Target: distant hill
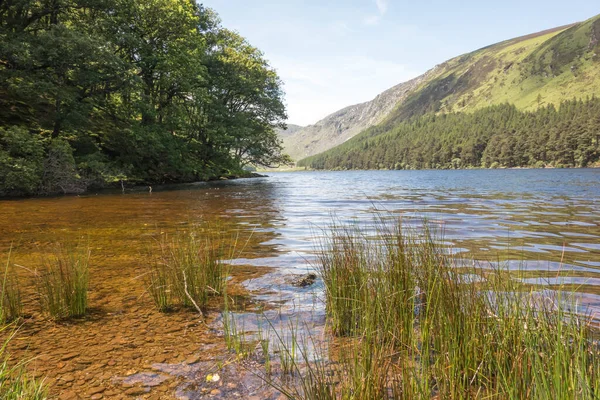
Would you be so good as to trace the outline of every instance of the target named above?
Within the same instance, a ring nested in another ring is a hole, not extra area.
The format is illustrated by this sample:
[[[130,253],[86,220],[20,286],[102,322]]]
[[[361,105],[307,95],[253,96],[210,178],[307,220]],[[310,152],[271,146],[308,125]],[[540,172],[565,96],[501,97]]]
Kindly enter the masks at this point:
[[[452,113],[469,113],[492,106],[509,103],[521,111],[532,111],[552,105],[558,106],[563,101],[577,98],[582,99],[600,94],[600,15],[584,22],[552,29],[498,43],[452,59],[432,69],[422,76],[407,83],[407,89],[385,115],[377,114],[381,121],[367,128],[354,139],[344,144],[343,148],[350,149],[354,141],[362,141],[363,147],[365,138],[373,138],[398,130],[401,124],[424,115],[442,115]],[[311,148],[324,148],[328,145],[316,142]],[[301,164],[309,165],[320,157],[315,157]],[[341,149],[336,152],[339,159],[345,158]],[[333,162],[329,162],[340,168],[346,168]],[[313,140],[319,140],[319,136],[314,136]],[[307,131],[302,129],[297,135]],[[412,146],[410,141],[404,145]]]
[[[426,75],[398,85],[382,93],[371,101],[347,107],[332,114],[317,123],[292,132],[288,129],[287,133],[279,134],[283,141],[285,152],[296,160],[327,150],[344,142],[364,130],[381,122],[393,109],[401,101],[425,79]]]
[[[304,127],[292,124],[288,124],[286,129],[276,129],[277,134],[282,138],[283,138],[294,135],[297,132],[303,128]]]

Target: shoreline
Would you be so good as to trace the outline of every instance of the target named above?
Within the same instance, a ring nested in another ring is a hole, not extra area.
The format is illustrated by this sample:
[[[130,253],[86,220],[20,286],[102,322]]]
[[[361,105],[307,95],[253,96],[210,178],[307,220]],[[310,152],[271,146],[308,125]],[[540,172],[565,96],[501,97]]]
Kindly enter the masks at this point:
[[[207,183],[232,180],[266,178],[269,176],[253,172],[248,174],[232,175],[226,175],[202,180],[184,181],[164,183],[154,183],[150,182],[146,183],[139,183],[129,186],[126,185],[122,186],[120,182],[116,182],[109,184],[102,188],[90,189],[80,193],[63,193],[43,194],[28,196],[0,196],[0,201],[3,201],[52,198],[88,196],[105,194],[124,193],[151,192],[155,190],[159,191],[166,190],[173,187],[183,185],[203,184]]]

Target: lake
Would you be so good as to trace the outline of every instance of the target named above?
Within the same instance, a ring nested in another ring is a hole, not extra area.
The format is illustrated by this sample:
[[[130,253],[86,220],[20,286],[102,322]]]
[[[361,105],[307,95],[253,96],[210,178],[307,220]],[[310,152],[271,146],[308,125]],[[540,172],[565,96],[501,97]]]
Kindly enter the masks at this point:
[[[12,262],[33,271],[48,245],[57,240],[84,240],[92,250],[90,293],[91,317],[79,323],[52,325],[37,314],[34,298],[25,301],[29,317],[21,333],[28,351],[44,360],[38,366],[62,393],[79,381],[82,388],[109,380],[116,388],[115,377],[153,364],[156,374],[172,371],[174,365],[182,365],[198,351],[221,351],[218,315],[210,321],[211,332],[198,331],[198,322],[184,312],[165,316],[155,313],[139,278],[145,273],[148,250],[159,237],[203,222],[215,224],[238,235],[237,258],[231,261],[234,278],[251,294],[247,304],[279,308],[275,318],[306,314],[316,330],[324,321],[320,282],[305,289],[292,285],[293,277],[311,271],[319,239],[333,222],[360,226],[367,230],[375,218],[400,219],[417,230],[425,220],[436,231],[444,248],[466,262],[496,263],[525,272],[523,282],[552,288],[562,283],[578,291],[583,310],[600,312],[600,169],[546,170],[390,171],[365,171],[270,173],[271,177],[158,187],[120,192],[105,192],[81,196],[0,201],[0,260],[4,260],[9,248],[13,248]],[[68,348],[87,349],[70,359]],[[58,378],[66,373],[75,376],[69,383]],[[86,381],[80,375],[86,370],[94,376]],[[106,353],[115,360],[113,365],[106,365]],[[170,384],[166,378],[155,386]],[[175,376],[186,375],[177,369]]]

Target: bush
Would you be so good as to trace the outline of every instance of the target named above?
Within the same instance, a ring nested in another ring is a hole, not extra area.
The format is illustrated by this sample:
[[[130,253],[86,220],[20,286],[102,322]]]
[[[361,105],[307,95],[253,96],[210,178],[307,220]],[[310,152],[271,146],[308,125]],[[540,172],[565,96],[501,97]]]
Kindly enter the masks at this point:
[[[41,182],[42,167],[44,156],[44,151],[42,139],[39,135],[33,134],[26,129],[18,127],[10,127],[8,128],[0,128],[0,196],[19,196],[36,194],[40,188]]]
[[[54,139],[50,144],[47,155],[43,163],[42,190],[42,194],[55,194],[59,193],[66,194],[74,194],[86,192],[87,184],[78,174],[72,148],[69,143],[61,139]]]

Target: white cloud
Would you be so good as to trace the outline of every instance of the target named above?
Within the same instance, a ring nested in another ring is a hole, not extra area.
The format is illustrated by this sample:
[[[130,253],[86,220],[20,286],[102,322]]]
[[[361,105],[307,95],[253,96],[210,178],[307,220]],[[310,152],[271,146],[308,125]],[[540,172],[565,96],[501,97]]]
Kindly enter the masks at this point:
[[[378,24],[382,18],[387,13],[389,4],[387,0],[374,0],[377,7],[378,13],[377,15],[370,15],[364,18],[363,21],[364,25],[373,26]]]
[[[373,26],[378,24],[381,18],[381,16],[379,15],[370,15],[372,16],[367,16],[363,21],[365,25]]]
[[[380,15],[384,15],[387,12],[388,8],[388,0],[375,0],[377,7],[379,11]]]

